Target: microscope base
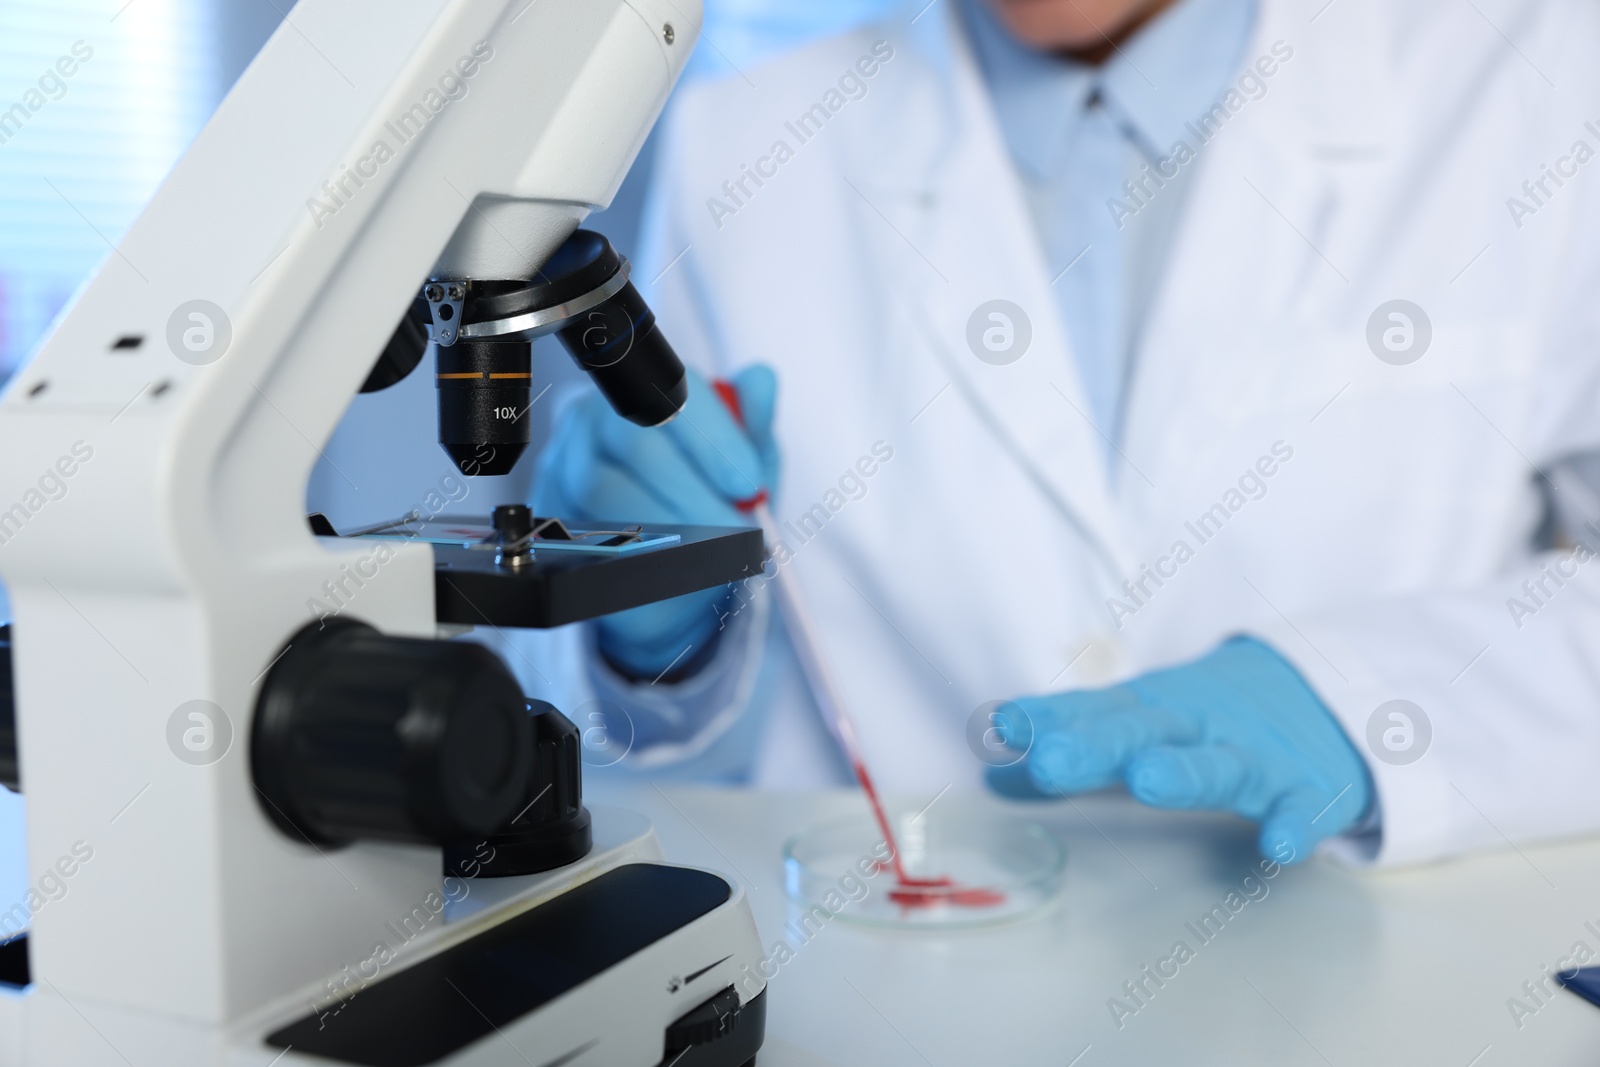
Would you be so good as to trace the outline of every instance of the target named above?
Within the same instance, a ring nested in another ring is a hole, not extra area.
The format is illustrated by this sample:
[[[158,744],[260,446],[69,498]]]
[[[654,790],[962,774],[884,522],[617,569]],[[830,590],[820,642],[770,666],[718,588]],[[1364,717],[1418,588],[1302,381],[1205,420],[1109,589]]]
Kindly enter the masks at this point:
[[[324,998],[280,1011],[247,1039],[256,1054],[286,1049],[276,1067],[329,1062],[381,1067],[438,1064],[459,1067],[533,1063],[537,1067],[609,1065],[616,1067],[742,1067],[755,1058],[764,1034],[765,984],[759,974],[760,948],[748,901],[737,884],[715,873],[664,864],[650,822],[636,813],[602,806],[593,808],[595,847],[580,862],[538,875],[448,881],[443,928],[409,954],[415,956],[340,999]]]
[[[499,1064],[709,1067],[742,1067],[754,1058],[764,1035],[765,985],[759,974],[760,947],[744,890],[715,873],[664,864],[650,821],[635,812],[601,806],[592,808],[595,844],[588,857],[567,867],[531,876],[447,881],[443,927],[421,938],[403,961],[342,999],[317,998],[306,1012],[307,997],[259,1022],[237,1047],[250,1046],[253,1057],[286,1049],[276,1067],[331,1062],[376,1067],[434,1064],[462,1067]]]
[[[753,935],[744,901],[735,887],[714,873],[660,864],[628,864],[611,870],[459,944],[363,988],[358,994],[267,1035],[268,1046],[364,1067],[509,1063],[524,1053],[530,1063],[582,1063],[738,1067],[754,1058],[763,1037],[765,1002],[758,991],[741,1000],[729,966],[743,926]]]
[[[0,991],[0,1067],[72,1064],[76,1067],[292,1067],[441,1065],[467,1067],[746,1067],[763,1042],[766,1004],[760,945],[747,898],[737,884],[712,872],[665,864],[649,820],[636,813],[602,806],[593,808],[595,847],[585,859],[564,868],[518,878],[449,880],[441,915],[374,969],[368,960],[219,1029],[86,1003],[43,984]],[[394,943],[398,927],[377,936]]]

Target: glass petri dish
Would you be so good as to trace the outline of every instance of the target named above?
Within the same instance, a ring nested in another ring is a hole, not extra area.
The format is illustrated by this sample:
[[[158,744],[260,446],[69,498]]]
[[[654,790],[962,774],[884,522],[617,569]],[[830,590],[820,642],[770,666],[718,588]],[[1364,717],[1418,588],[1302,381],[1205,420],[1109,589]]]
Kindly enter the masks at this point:
[[[830,916],[873,926],[947,929],[988,925],[1015,920],[1036,912],[1055,899],[1063,883],[1067,849],[1054,835],[1038,824],[998,811],[970,812],[952,805],[925,813],[890,810],[888,815],[901,850],[901,861],[910,885],[899,884],[877,823],[869,814],[819,824],[796,833],[784,846],[785,885],[789,900],[804,913],[820,907]]]

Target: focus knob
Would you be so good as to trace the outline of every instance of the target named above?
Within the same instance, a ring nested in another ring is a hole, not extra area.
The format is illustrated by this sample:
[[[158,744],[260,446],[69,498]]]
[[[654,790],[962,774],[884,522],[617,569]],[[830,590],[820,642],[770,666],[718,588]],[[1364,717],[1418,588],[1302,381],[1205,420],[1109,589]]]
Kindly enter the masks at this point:
[[[665,1053],[667,1057],[680,1056],[690,1048],[710,1044],[734,1033],[739,1027],[741,1007],[737,990],[730,986],[672,1023],[667,1029],[665,1037]],[[735,1058],[725,1062],[742,1062]]]
[[[531,767],[531,726],[519,685],[496,654],[476,644],[387,636],[363,623],[335,619],[300,630],[269,672],[256,708],[251,739],[252,772],[265,813],[292,838],[335,845],[361,838],[439,844],[481,838],[508,821],[525,802]]]
[[[591,818],[582,803],[581,768],[581,739],[577,727],[552,705],[542,701],[529,701],[533,769],[525,797],[508,823],[477,845],[459,844],[445,850],[445,871],[464,877],[499,877],[533,874],[573,863],[587,855],[592,845]]]

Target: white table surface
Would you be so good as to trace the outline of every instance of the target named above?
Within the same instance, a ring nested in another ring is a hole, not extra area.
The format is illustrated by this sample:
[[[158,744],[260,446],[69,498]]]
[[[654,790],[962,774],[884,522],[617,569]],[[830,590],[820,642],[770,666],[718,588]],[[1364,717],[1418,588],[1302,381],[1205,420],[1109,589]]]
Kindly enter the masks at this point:
[[[1600,960],[1600,902],[1600,840],[1492,852],[1424,868],[1365,874],[1320,858],[1276,875],[1265,898],[1247,905],[1119,1030],[1106,1002],[1180,940],[1199,945],[1185,926],[1218,904],[1256,865],[1251,827],[1228,817],[1152,812],[1121,796],[1103,795],[1048,805],[1013,805],[1058,833],[1070,849],[1065,889],[1057,905],[1034,918],[988,930],[947,933],[872,930],[834,918],[770,982],[768,1029],[759,1067],[1110,1065],[1473,1065],[1600,1063],[1600,1010],[1560,989],[1518,1027],[1506,1003],[1512,996],[1538,1007],[1521,989],[1584,940]],[[731,873],[745,882],[766,949],[787,935],[780,846],[794,831],[815,821],[866,811],[856,793],[780,794],[595,783],[588,799],[635,808],[650,816],[671,860]],[[949,795],[939,805],[1001,805],[993,798]],[[890,798],[918,808],[930,798]]]

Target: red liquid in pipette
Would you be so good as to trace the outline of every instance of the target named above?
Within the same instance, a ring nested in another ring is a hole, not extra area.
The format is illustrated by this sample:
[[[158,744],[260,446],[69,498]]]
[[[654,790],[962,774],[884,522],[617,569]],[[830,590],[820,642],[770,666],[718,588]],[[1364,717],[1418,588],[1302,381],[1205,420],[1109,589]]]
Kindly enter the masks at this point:
[[[996,890],[958,886],[947,875],[931,878],[914,878],[905,872],[891,825],[868,770],[860,759],[853,761],[854,772],[864,792],[890,852],[889,866],[895,874],[896,887],[888,892],[889,899],[904,908],[909,909],[944,904],[965,907],[992,907],[1004,902],[1004,895]],[[882,870],[886,865],[880,860],[877,869]]]

